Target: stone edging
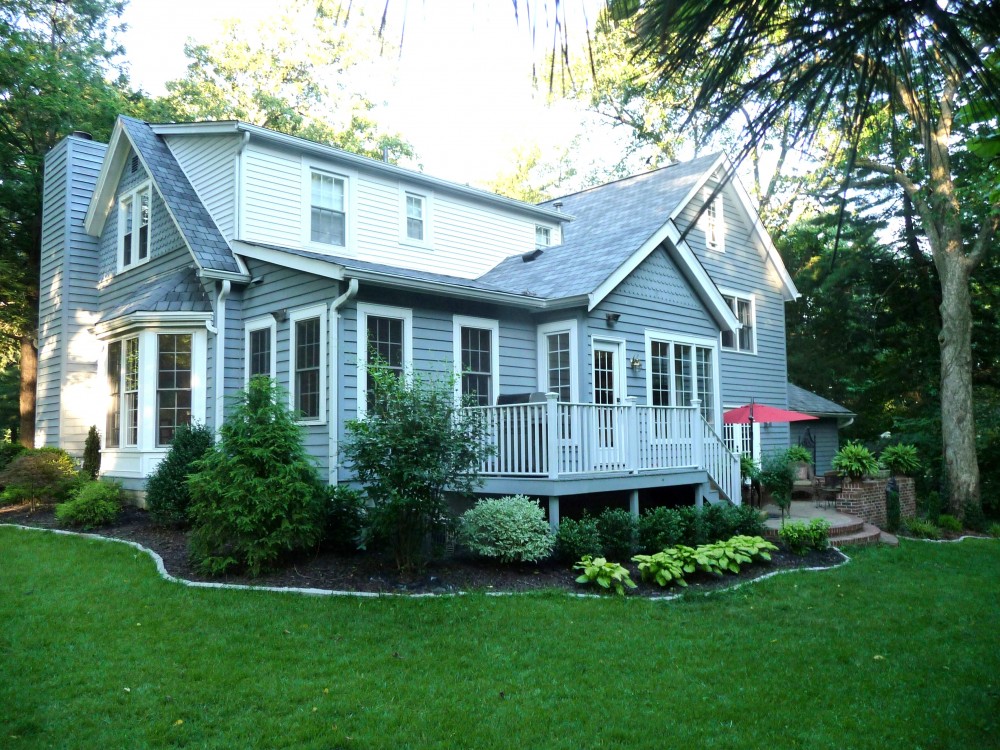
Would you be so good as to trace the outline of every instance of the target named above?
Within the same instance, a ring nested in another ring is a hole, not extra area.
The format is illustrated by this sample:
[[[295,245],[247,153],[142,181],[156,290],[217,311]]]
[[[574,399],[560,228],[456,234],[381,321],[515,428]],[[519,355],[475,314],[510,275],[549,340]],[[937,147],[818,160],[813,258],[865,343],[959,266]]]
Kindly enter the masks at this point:
[[[149,555],[155,563],[158,574],[166,581],[194,588],[220,589],[302,594],[310,596],[333,596],[367,598],[435,598],[464,596],[467,592],[443,593],[396,593],[343,591],[313,588],[262,586],[193,581],[173,576],[166,569],[161,555],[137,542],[102,535],[59,529],[29,526],[18,524],[0,524],[0,527],[7,527],[25,531],[37,531],[95,540],[125,544]],[[842,562],[826,567],[790,568],[779,570],[725,587],[710,590],[699,595],[707,596],[735,590],[785,573],[810,572],[832,570],[851,562],[851,558],[838,548],[833,547],[843,558]],[[671,601],[696,593],[684,591],[669,595],[641,597],[635,598],[650,601]],[[577,598],[608,598],[603,594],[575,593],[569,592],[569,596]],[[515,592],[486,592],[486,596],[515,596]],[[953,541],[949,540],[924,540],[929,541]]]

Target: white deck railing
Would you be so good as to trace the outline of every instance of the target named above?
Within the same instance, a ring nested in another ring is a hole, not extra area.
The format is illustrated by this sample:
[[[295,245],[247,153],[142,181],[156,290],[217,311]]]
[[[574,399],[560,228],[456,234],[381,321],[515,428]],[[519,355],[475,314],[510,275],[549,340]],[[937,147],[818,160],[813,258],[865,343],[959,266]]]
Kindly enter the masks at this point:
[[[548,394],[546,402],[469,408],[479,413],[486,424],[484,442],[493,447],[492,455],[483,462],[479,471],[485,476],[552,478],[616,472],[629,473],[688,468],[705,470],[724,496],[739,503],[739,459],[726,448],[724,441],[702,417],[698,401],[687,407],[638,406],[632,396],[620,405],[558,403],[555,394]]]

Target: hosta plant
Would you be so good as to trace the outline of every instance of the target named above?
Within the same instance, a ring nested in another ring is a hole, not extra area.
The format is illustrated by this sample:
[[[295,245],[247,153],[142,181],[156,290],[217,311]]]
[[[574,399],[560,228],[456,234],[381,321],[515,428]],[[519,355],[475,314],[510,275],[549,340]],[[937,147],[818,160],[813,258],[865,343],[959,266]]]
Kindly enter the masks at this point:
[[[631,580],[627,568],[617,563],[607,561],[604,557],[593,558],[588,554],[572,567],[583,572],[577,577],[576,582],[582,584],[595,583],[604,589],[613,590],[618,596],[624,596],[626,587],[634,589],[637,585]]]
[[[681,586],[687,586],[683,576],[696,571],[696,564],[694,560],[695,550],[689,546],[678,545],[664,550],[652,555],[636,555],[631,559],[638,564],[643,581],[652,581],[662,587],[674,582]]]
[[[862,478],[876,474],[878,470],[878,463],[874,456],[869,449],[857,442],[850,442],[841,447],[832,460],[833,468],[844,473],[854,480],[858,480]]]
[[[789,462],[811,464],[813,460],[812,452],[803,446],[801,445],[792,445],[786,452],[786,457]]]
[[[916,446],[909,444],[889,445],[883,450],[880,459],[881,464],[895,475],[912,476],[918,472],[921,466]]]

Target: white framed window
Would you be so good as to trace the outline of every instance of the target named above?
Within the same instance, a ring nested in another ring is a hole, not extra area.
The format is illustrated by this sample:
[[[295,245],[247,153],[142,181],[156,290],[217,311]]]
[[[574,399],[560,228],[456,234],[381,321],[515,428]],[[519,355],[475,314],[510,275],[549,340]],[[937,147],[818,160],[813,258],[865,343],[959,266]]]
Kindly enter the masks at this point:
[[[272,379],[276,377],[276,320],[271,314],[263,317],[247,321],[244,327],[244,342],[245,382],[257,375],[264,375]]]
[[[400,212],[401,216],[400,239],[404,244],[423,246],[430,246],[432,239],[432,199],[428,194],[402,188],[400,192]]]
[[[147,181],[119,197],[118,270],[122,271],[144,263],[150,259],[151,251],[151,183]]]
[[[165,333],[157,335],[157,384],[156,403],[157,413],[156,442],[157,446],[167,446],[171,443],[177,428],[182,425],[190,425],[192,420],[193,394],[193,339],[191,333]]]
[[[289,316],[290,338],[289,391],[290,407],[297,415],[300,422],[308,424],[324,424],[326,420],[326,306],[321,304],[290,311]]]
[[[577,320],[548,323],[538,326],[538,366],[539,390],[545,393],[552,392],[557,394],[560,402],[579,402]]]
[[[665,332],[646,330],[645,337],[646,360],[649,364],[647,371],[647,404],[654,406],[690,406],[693,399],[697,397],[701,402],[701,413],[712,426],[722,423],[719,409],[719,375],[717,349],[716,343],[706,339],[689,338]]]
[[[346,248],[348,239],[348,180],[346,176],[313,167],[307,169],[308,179],[308,229],[307,238],[309,243],[320,246]]]
[[[369,408],[373,386],[368,369],[370,357],[378,357],[387,369],[402,377],[407,377],[412,371],[412,309],[364,303],[358,303],[357,308],[358,376],[357,414],[362,419]]]
[[[732,293],[722,292],[723,298],[741,324],[741,328],[737,332],[721,331],[721,345],[723,349],[752,354],[756,353],[755,297],[751,295],[743,295]]]
[[[463,399],[469,399],[481,406],[488,406],[495,403],[499,390],[499,322],[495,320],[469,317],[456,315],[453,319],[453,350],[455,367],[457,395]]]
[[[536,249],[548,247],[552,245],[552,229],[549,227],[540,225],[536,225],[535,230],[535,245]]]
[[[712,190],[706,187],[704,195],[708,204],[702,216],[702,223],[705,234],[705,242],[707,249],[724,252],[724,237],[725,233],[723,193],[720,193],[711,199]]]

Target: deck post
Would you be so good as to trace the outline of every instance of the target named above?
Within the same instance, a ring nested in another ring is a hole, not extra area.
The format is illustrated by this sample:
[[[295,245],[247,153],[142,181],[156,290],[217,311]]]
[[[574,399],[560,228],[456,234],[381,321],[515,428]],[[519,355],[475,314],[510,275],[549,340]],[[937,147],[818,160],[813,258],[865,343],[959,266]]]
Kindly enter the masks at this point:
[[[631,474],[637,473],[640,467],[638,412],[636,404],[637,400],[636,396],[628,396],[624,399],[627,407],[626,414],[626,426],[627,444],[626,465]]]
[[[551,496],[548,498],[549,510],[548,514],[550,529],[553,534],[558,533],[559,523],[559,496]]]
[[[700,469],[704,467],[705,463],[704,456],[704,440],[703,423],[700,410],[701,401],[696,398],[691,400],[691,428],[692,450],[692,458],[694,466]]]
[[[639,491],[635,489],[630,492],[630,496],[629,500],[630,504],[630,513],[634,519],[638,520],[639,516]]]
[[[549,479],[557,479],[559,472],[559,448],[560,439],[558,397],[558,393],[548,392],[546,396],[546,436],[548,475]],[[556,498],[556,508],[558,511],[558,502]]]

